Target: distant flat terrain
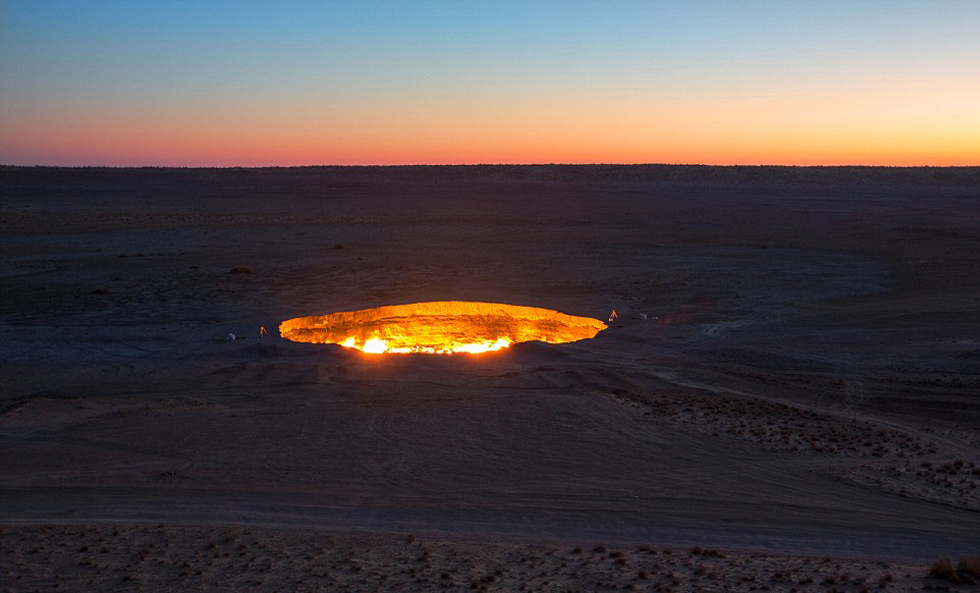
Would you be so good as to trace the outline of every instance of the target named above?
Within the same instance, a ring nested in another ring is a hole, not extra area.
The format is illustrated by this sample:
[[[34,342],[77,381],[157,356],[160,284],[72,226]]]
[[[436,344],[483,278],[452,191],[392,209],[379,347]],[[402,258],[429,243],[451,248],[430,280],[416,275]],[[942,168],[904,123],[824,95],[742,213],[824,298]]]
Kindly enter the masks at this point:
[[[153,523],[406,534],[512,542],[602,542],[607,546],[643,544],[925,561],[980,551],[980,168],[509,166],[244,169],[0,169],[0,524]],[[340,348],[282,341],[274,329],[286,318],[429,300],[473,300],[542,307],[605,320],[614,309],[620,320],[593,340],[558,346],[528,343],[486,356],[371,356]]]

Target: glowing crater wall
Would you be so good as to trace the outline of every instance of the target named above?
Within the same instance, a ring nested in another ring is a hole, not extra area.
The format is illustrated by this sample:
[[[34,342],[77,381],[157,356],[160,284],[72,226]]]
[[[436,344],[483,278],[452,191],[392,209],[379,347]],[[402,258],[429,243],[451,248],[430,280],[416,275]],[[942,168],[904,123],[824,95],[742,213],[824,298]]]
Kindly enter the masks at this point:
[[[567,315],[553,310],[504,304],[460,301],[438,301],[391,306],[325,315],[295,318],[281,323],[279,329],[281,336],[296,342],[337,344],[371,353],[476,353],[502,349],[516,343],[536,340],[551,343],[564,343],[592,338],[607,325],[596,319]]]

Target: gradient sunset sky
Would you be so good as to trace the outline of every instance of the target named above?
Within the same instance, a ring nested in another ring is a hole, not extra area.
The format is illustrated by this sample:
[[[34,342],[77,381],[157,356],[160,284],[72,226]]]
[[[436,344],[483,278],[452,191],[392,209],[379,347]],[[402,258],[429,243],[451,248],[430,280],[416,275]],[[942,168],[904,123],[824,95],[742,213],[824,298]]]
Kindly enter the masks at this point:
[[[980,165],[980,0],[866,1],[615,1],[275,2],[90,1],[0,0],[0,164],[221,166],[450,163],[626,163]]]

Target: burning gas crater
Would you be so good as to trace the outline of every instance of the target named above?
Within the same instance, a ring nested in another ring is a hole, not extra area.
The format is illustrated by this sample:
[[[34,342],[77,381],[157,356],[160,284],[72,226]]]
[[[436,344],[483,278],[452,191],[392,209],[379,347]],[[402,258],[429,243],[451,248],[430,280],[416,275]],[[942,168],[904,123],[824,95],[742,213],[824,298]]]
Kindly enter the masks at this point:
[[[455,301],[438,301],[384,307],[291,319],[281,323],[279,329],[281,336],[295,342],[336,344],[374,354],[389,353],[445,354],[456,353],[480,353],[499,350],[519,342],[538,341],[550,343],[565,343],[592,338],[607,325],[596,319],[572,316],[546,309],[491,303]]]

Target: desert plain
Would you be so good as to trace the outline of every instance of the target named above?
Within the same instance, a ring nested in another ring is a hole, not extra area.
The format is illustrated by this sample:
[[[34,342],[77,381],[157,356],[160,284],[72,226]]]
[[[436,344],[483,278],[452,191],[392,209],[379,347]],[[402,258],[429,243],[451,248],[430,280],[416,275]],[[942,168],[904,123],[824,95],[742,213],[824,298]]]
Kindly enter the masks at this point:
[[[86,590],[404,590],[898,591],[977,587],[927,576],[933,560],[980,555],[980,168],[714,167],[648,166],[326,167],[251,169],[0,168],[0,589],[9,591]],[[481,301],[540,307],[613,322],[593,339],[558,346],[532,341],[482,355],[372,355],[334,345],[294,343],[278,337],[278,323],[294,317],[436,300]]]

